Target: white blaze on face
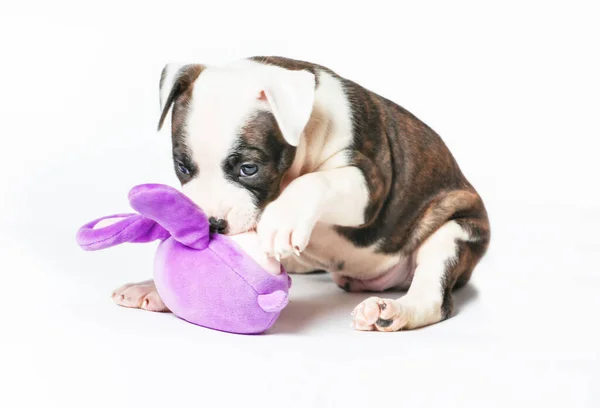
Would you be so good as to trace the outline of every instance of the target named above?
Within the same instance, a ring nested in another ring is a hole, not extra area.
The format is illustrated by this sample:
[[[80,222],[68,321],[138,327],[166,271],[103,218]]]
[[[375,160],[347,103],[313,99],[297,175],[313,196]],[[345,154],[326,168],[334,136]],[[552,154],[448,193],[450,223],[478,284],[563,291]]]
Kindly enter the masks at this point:
[[[258,100],[261,89],[259,81],[242,70],[232,70],[221,68],[206,68],[195,83],[186,124],[186,143],[191,153],[192,159],[198,168],[198,174],[182,187],[183,191],[204,210],[209,217],[226,219],[229,226],[228,233],[233,234],[245,231],[254,227],[258,216],[258,210],[254,203],[254,197],[250,191],[226,178],[223,168],[223,163],[235,147],[244,126],[247,121],[258,108],[264,108],[264,103]]]
[[[260,64],[254,61],[242,60],[224,67],[205,67],[194,84],[185,124],[186,143],[192,160],[197,167],[197,174],[183,186],[183,191],[210,216],[227,220],[230,234],[242,232],[255,227],[259,212],[253,195],[249,190],[227,178],[223,166],[228,157],[237,148],[245,125],[259,110],[270,111],[275,118],[286,143],[297,147],[302,132],[312,112],[315,90],[315,76],[307,71],[292,71],[277,67]]]

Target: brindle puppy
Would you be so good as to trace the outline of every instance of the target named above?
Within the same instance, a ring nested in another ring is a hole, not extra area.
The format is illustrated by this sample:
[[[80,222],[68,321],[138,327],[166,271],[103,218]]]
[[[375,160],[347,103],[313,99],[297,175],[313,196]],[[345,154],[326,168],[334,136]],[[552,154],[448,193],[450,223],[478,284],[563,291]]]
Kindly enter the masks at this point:
[[[435,132],[400,106],[319,65],[277,57],[256,57],[219,67],[199,65],[165,66],[160,84],[162,111],[159,128],[172,108],[172,133],[174,166],[184,191],[212,217],[215,228],[230,235],[256,227],[265,253],[282,260],[289,271],[298,273],[321,269],[329,271],[338,285],[348,291],[381,291],[394,287],[409,289],[399,300],[369,297],[354,309],[352,326],[359,330],[393,331],[425,326],[448,318],[452,312],[452,289],[464,285],[488,247],[490,232],[486,210],[480,197],[462,173],[449,150]],[[113,297],[118,304],[152,310],[166,310],[149,281],[119,288]]]

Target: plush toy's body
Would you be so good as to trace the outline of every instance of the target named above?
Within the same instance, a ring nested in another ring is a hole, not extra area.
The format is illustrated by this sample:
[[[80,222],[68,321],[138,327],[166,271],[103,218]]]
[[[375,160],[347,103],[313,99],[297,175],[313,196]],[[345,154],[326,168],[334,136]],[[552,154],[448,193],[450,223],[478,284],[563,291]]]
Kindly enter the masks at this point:
[[[104,217],[84,225],[77,234],[77,241],[84,250],[98,250],[126,242],[149,242],[161,239],[155,258],[154,277],[158,293],[165,304],[175,315],[194,324],[222,331],[245,334],[261,333],[271,327],[288,301],[288,290],[292,282],[280,264],[262,257],[254,233],[247,233],[232,237],[211,233],[206,215],[188,198],[173,188],[163,185],[147,184],[134,187],[129,194],[130,205],[141,214],[123,214]]]

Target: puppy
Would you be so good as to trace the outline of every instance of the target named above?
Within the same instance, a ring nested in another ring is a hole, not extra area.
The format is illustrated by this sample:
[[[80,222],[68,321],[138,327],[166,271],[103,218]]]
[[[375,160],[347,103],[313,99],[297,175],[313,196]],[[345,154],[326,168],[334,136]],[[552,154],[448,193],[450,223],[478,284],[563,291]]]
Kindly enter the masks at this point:
[[[322,269],[330,272],[337,285],[347,291],[380,292],[390,288],[408,289],[406,295],[396,300],[371,296],[354,308],[352,326],[358,330],[393,331],[416,328],[439,322],[451,316],[453,308],[452,289],[466,284],[478,262],[486,252],[490,238],[487,212],[479,195],[462,173],[449,150],[433,130],[400,106],[319,65],[280,57],[254,57],[223,66],[187,65],[167,65],[162,72],[160,83],[161,116],[158,129],[171,111],[173,158],[175,171],[184,191],[210,216],[215,230],[232,234],[256,228],[265,253],[282,261],[289,272],[301,273]],[[158,311],[166,310],[151,281],[120,287],[112,296],[119,305]]]

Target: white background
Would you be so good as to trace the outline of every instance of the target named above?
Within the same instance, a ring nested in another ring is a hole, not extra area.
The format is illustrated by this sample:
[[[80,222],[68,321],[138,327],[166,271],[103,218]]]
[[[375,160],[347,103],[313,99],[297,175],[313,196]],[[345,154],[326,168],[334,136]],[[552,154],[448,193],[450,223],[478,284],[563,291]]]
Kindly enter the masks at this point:
[[[0,407],[10,407],[339,406],[551,406],[600,407],[600,318],[598,152],[600,101],[600,14],[593,2],[465,2],[368,2],[254,1],[223,2],[198,0],[189,2],[2,2],[0,9],[0,274]],[[127,246],[86,254],[75,245],[74,234],[81,224],[102,215],[129,210],[125,194],[134,185],[147,182],[177,183],[171,165],[169,132],[157,133],[159,75],[164,63],[172,61],[217,63],[252,55],[280,55],[317,62],[401,104],[439,132],[488,206],[493,232],[491,248],[468,287],[456,294],[458,313],[453,319],[421,331],[392,333],[360,333],[351,331],[349,311],[367,295],[344,294],[324,275],[295,278],[291,302],[269,335],[250,337],[224,334],[189,325],[167,314],[155,314],[115,307],[108,296],[116,285],[150,277],[154,245]]]

